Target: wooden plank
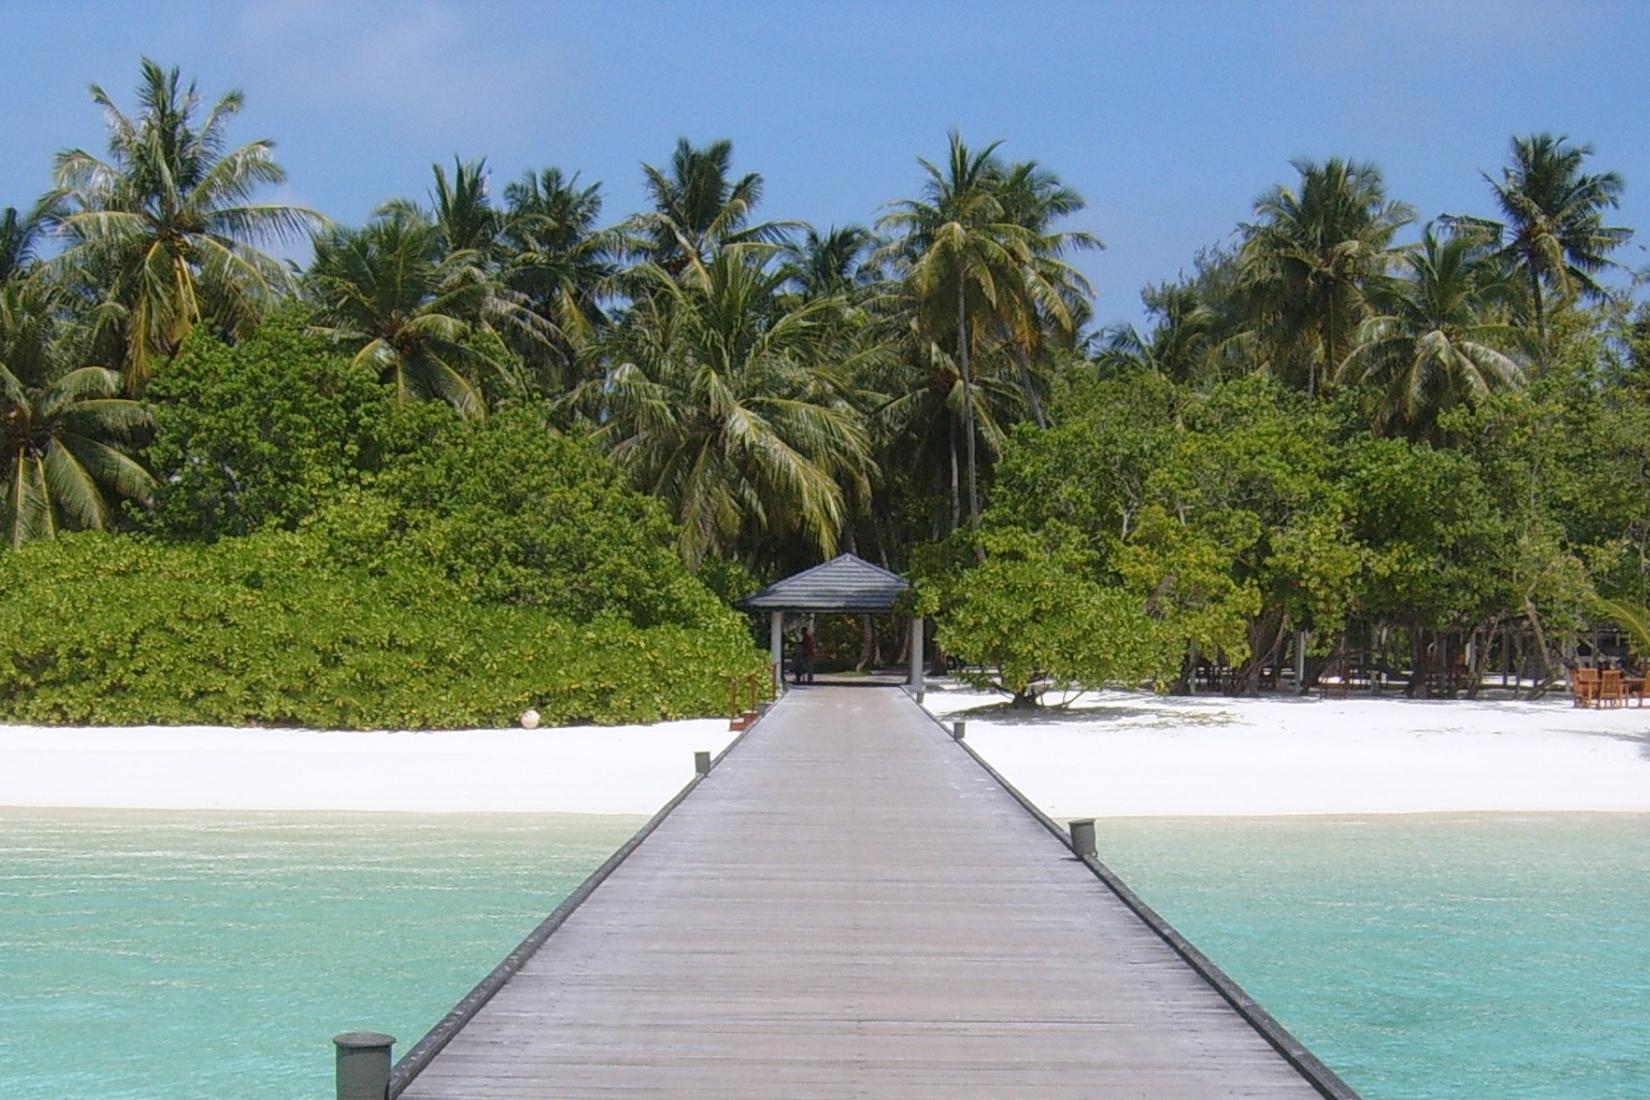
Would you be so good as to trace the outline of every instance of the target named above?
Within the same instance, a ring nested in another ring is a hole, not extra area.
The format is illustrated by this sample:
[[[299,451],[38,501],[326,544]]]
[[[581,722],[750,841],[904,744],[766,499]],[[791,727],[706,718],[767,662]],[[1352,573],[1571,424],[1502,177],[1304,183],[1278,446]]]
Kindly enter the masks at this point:
[[[1341,1083],[1309,1080],[1189,959],[1049,833],[1044,824],[896,688],[832,686],[793,691],[532,952],[399,1094],[408,1100],[652,1094],[731,1097],[820,1096],[1272,1097],[1353,1096]]]

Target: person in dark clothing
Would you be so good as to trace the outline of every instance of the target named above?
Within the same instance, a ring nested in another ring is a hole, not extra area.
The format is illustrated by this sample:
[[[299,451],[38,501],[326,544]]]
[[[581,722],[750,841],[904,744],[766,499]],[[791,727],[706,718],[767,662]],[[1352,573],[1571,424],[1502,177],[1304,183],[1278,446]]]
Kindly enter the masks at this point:
[[[815,652],[815,642],[812,629],[806,627],[798,646],[795,665],[795,683],[799,685],[805,682],[814,683],[813,665]]]

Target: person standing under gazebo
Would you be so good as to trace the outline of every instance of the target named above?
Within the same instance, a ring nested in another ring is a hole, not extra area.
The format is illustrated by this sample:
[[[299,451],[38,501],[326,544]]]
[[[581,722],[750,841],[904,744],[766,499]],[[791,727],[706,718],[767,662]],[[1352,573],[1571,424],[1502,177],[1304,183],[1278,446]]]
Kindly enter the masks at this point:
[[[809,625],[804,630],[798,646],[794,672],[796,685],[801,685],[805,679],[807,683],[814,683],[813,667],[815,652],[815,641],[812,629]]]

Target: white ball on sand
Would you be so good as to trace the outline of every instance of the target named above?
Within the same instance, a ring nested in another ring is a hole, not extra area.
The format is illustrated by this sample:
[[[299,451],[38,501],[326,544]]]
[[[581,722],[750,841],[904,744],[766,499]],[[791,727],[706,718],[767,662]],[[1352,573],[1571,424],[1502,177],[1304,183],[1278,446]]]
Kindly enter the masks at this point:
[[[520,726],[525,729],[530,730],[536,729],[540,725],[541,717],[537,711],[533,709],[528,709],[522,713],[519,719]]]

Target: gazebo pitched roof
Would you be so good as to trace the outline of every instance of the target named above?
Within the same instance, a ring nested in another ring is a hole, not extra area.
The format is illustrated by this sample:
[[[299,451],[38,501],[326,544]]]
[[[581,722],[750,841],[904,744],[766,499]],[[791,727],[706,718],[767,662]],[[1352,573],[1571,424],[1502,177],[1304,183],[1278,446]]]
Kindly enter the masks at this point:
[[[899,595],[911,586],[903,577],[850,554],[843,555],[774,583],[738,603],[738,607],[752,611],[884,613],[892,611]]]

